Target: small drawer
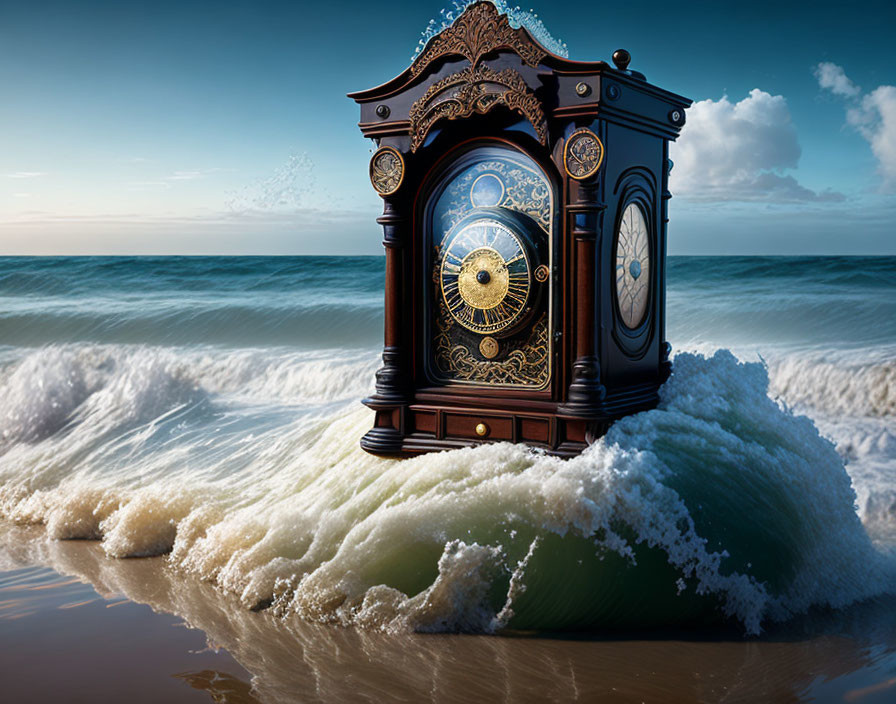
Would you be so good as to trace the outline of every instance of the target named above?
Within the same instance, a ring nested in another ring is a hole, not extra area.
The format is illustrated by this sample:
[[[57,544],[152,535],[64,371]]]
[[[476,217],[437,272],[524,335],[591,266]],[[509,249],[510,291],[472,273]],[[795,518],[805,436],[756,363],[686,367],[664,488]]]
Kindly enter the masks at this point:
[[[445,414],[445,435],[451,437],[489,440],[513,440],[513,419],[509,416],[498,416],[483,414],[449,413]]]

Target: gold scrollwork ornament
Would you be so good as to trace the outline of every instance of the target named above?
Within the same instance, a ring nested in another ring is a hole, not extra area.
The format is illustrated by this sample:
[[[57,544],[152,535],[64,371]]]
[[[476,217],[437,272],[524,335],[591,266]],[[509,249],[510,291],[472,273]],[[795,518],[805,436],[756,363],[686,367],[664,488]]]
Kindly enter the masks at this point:
[[[403,156],[393,147],[385,146],[376,151],[370,161],[370,180],[377,193],[381,196],[388,196],[397,192],[401,186],[404,177],[405,167]]]
[[[564,166],[567,173],[571,178],[578,180],[585,180],[594,175],[599,169],[604,157],[604,147],[597,135],[587,128],[582,128],[572,133],[567,140],[564,149]]]
[[[438,331],[436,337],[435,360],[438,370],[452,380],[488,384],[542,388],[546,386],[550,378],[549,342],[547,316],[543,316],[533,325],[529,339],[508,353],[503,359],[477,359],[464,344],[456,344],[452,341],[451,330],[455,324],[444,312],[437,317]]]

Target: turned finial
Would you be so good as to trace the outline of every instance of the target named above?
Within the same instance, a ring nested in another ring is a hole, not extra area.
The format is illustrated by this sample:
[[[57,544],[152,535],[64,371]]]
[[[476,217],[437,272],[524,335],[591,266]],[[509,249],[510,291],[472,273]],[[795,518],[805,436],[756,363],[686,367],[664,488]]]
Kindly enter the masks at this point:
[[[617,69],[624,71],[626,70],[631,60],[631,55],[626,49],[618,49],[612,54],[612,59]]]

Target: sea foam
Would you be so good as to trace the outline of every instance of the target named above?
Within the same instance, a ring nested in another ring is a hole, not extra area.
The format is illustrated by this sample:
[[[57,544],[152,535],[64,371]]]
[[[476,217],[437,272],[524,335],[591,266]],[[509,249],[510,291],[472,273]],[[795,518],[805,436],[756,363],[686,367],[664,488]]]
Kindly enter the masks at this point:
[[[564,461],[520,445],[492,444],[394,462],[361,452],[357,441],[370,425],[370,413],[355,402],[368,389],[377,358],[372,352],[335,354],[73,345],[36,350],[2,372],[0,514],[21,523],[42,523],[57,538],[98,538],[113,558],[169,553],[168,562],[238,595],[246,608],[270,605],[281,616],[391,630],[492,632],[504,628],[593,628],[734,620],[750,633],[814,606],[838,607],[896,589],[893,558],[874,546],[855,510],[856,495],[834,443],[821,436],[812,421],[769,397],[768,365],[741,362],[725,350],[709,356],[679,354],[657,409],[623,419],[581,456]],[[869,516],[886,521],[886,510],[871,506]]]

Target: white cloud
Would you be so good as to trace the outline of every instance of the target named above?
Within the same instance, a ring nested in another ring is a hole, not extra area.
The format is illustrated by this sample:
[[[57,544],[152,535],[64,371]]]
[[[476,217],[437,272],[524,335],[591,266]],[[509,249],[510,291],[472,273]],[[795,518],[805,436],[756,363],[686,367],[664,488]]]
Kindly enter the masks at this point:
[[[820,62],[815,69],[815,75],[821,88],[829,90],[834,94],[846,97],[856,97],[860,92],[860,88],[847,77],[842,67],[830,62]]]
[[[716,201],[755,201],[776,202],[839,201],[845,199],[841,194],[829,191],[817,193],[803,186],[786,171],[797,167],[801,150],[785,98],[755,88],[741,101],[733,104],[726,95],[716,102],[710,99],[697,102],[688,112],[688,120],[678,141],[671,146],[670,154],[675,165],[670,178],[672,188],[677,195],[697,200]]]
[[[128,190],[136,191],[153,190],[161,189],[166,190],[171,189],[171,184],[166,181],[134,181],[127,184]]]
[[[20,171],[8,174],[7,175],[8,178],[21,179],[25,179],[41,177],[47,175],[47,172],[42,172]]]
[[[896,190],[896,86],[884,85],[862,96],[860,90],[850,81],[841,67],[830,63],[821,63],[816,71],[820,87],[849,100],[847,110],[847,123],[869,142],[872,152],[878,162],[878,170],[883,179],[884,190]],[[823,66],[825,71],[842,77],[843,84],[856,88],[851,92],[843,92],[841,83],[832,84],[823,79]]]
[[[859,106],[848,111],[847,120],[870,144],[872,152],[878,161],[878,168],[884,180],[884,185],[890,188],[896,187],[896,86],[880,86],[868,95],[864,96]]]
[[[181,181],[202,179],[210,175],[225,172],[234,171],[234,169],[217,167],[211,168],[187,170],[179,170],[164,178],[168,181]]]
[[[170,190],[176,182],[203,180],[206,176],[223,172],[233,171],[234,169],[215,167],[216,168],[185,170],[178,170],[169,175],[163,176],[159,176],[149,180],[137,180],[126,183],[128,190],[135,191],[160,190]],[[136,162],[138,157],[129,161]],[[139,161],[149,161],[141,159]]]
[[[176,171],[170,176],[166,178],[169,180],[175,181],[182,180],[194,180],[204,176],[204,172],[199,170],[195,170],[193,171]]]

